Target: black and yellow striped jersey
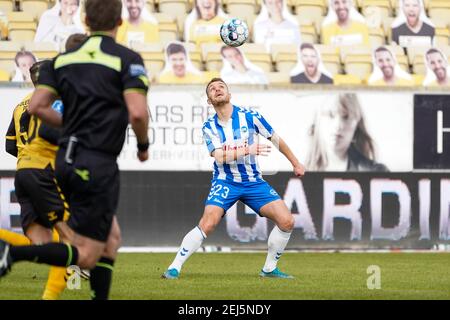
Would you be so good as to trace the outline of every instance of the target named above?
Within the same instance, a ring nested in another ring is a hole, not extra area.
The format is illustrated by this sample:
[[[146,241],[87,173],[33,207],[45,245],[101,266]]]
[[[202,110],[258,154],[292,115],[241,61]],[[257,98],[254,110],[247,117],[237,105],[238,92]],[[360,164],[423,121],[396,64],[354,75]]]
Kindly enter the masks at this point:
[[[38,169],[44,169],[50,164],[54,169],[54,164],[57,148],[57,141],[59,137],[59,130],[50,127],[42,123],[40,119],[35,116],[30,116],[27,111],[31,97],[31,93],[16,107],[13,114],[13,118],[10,124],[6,137],[6,146],[7,152],[17,157],[17,169],[33,168]]]

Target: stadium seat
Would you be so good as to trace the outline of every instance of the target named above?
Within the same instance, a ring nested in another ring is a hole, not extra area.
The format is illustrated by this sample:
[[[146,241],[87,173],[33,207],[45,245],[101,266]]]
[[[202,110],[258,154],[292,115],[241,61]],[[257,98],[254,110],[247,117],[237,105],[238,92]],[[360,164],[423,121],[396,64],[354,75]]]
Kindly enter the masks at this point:
[[[165,63],[165,59],[164,48],[162,43],[134,43],[132,49],[140,53],[144,61],[144,63],[148,72],[152,77],[156,77],[160,73],[163,68]]]
[[[13,41],[33,41],[36,29],[36,24],[32,15],[28,13],[24,12],[8,12],[9,30],[9,39]]]
[[[430,0],[429,5],[428,11],[429,15],[432,20],[437,19],[443,20],[447,22],[447,24],[450,24],[450,1],[446,0]]]
[[[178,27],[177,26],[176,19],[172,16],[168,14],[164,13],[153,13],[154,17],[158,20],[159,28],[160,41],[164,44],[179,39]]]
[[[295,11],[296,15],[303,17],[308,17],[308,19],[315,20],[313,19],[325,16],[327,12],[328,5],[326,0],[293,0],[293,6],[295,7]]]
[[[13,11],[14,9],[14,4],[12,0],[0,0],[0,11],[6,14]]]
[[[269,84],[274,85],[286,85],[290,83],[290,78],[289,73],[283,72],[268,72],[267,74],[266,72],[267,79],[268,77]]]
[[[227,0],[227,4],[226,5],[227,9],[227,13],[232,17],[236,17],[245,20],[249,17],[253,17],[256,13],[256,4],[255,0]]]
[[[7,72],[12,73],[15,69],[15,58],[16,54],[24,47],[19,43],[18,43],[10,41],[0,41],[0,69],[1,69]]]
[[[424,78],[425,80],[425,75],[423,74],[413,74],[410,76],[412,76],[414,83],[414,85],[418,86],[422,86],[423,84]]]
[[[297,63],[298,59],[297,54],[298,46],[294,44],[275,44],[271,46],[271,51],[272,59],[274,62],[276,71],[283,73],[289,73]]]
[[[156,4],[155,2],[157,1],[151,0],[146,0],[146,5],[147,9],[151,12],[156,12]],[[161,2],[160,0],[159,2]]]
[[[190,59],[193,65],[199,70],[203,70],[203,63],[202,56],[201,52],[194,43],[188,42],[190,43],[185,43],[186,49],[188,50]]]
[[[445,27],[438,27],[436,24],[435,32],[434,45],[439,46],[446,46],[450,44],[449,40],[450,38],[450,32],[449,28]]]
[[[10,73],[8,71],[2,70],[0,68],[0,81],[5,82],[6,82],[10,81]]]
[[[386,38],[386,43],[389,44],[392,42],[392,30],[391,26],[393,22],[394,18],[392,17],[386,17],[388,18],[384,18],[382,22],[382,27],[383,27]]]
[[[362,79],[354,75],[348,74],[343,75],[341,74],[336,74],[335,76],[334,74],[333,80],[335,85],[358,85],[362,84]]]
[[[363,15],[365,16],[369,16],[369,15],[374,13],[375,12],[379,14],[382,19],[388,17],[392,16],[392,12],[390,0],[362,0],[360,1],[361,5],[361,10]],[[373,10],[373,8],[377,8],[376,11]]]
[[[377,47],[385,44],[386,43],[386,39],[384,31],[384,29],[380,27],[376,27],[378,28],[370,28],[369,31],[369,42],[372,47]]]
[[[318,43],[318,35],[316,30],[316,26],[314,22],[302,16],[295,16],[298,20],[300,27],[302,42],[312,43],[314,44]]]
[[[49,9],[49,4],[48,0],[21,0],[21,7],[23,11],[28,13],[32,15],[35,20],[38,21],[43,12],[44,12]]]
[[[220,71],[222,67],[223,62],[222,61],[222,57],[220,52],[220,48],[224,45],[220,43],[205,43],[201,45],[202,58],[205,64],[205,69],[209,71]]]
[[[58,53],[58,49],[55,45],[54,43],[38,42],[39,43],[33,42],[28,42],[24,44],[24,46],[27,51],[31,51],[35,55],[38,60],[49,59],[51,59],[55,57]]]
[[[330,71],[333,75],[338,74],[342,72],[341,64],[341,60],[339,54],[339,48],[335,47],[336,46],[324,45],[316,45],[316,46],[319,51],[321,55],[322,61],[328,71]]]
[[[372,71],[372,51],[370,47],[364,46],[355,46],[351,47],[342,47],[340,51],[342,61],[344,65],[344,69],[346,74],[355,76],[361,79],[365,79]]]
[[[174,18],[177,24],[179,31],[183,32],[184,26],[184,22],[187,15],[188,5],[188,0],[159,0],[159,12],[166,14]]]
[[[271,72],[272,70],[272,62],[270,53],[267,52],[264,45],[262,44],[247,43],[246,45],[242,46],[242,50],[245,54],[247,58],[255,64],[262,68],[265,72]]]

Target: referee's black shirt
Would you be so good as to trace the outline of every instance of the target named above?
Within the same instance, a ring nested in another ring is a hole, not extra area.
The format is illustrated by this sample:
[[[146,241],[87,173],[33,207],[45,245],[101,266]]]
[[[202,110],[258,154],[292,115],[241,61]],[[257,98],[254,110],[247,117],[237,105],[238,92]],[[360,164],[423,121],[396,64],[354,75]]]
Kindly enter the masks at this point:
[[[95,33],[78,47],[54,58],[52,63],[44,64],[40,70],[38,88],[45,88],[60,96],[64,104],[63,121],[63,130],[60,144],[65,144],[71,136],[75,136],[83,147],[112,155],[118,156],[121,151],[124,142],[126,128],[128,124],[128,113],[124,98],[124,92],[131,91],[141,92],[146,95],[148,90],[148,80],[143,61],[139,54],[127,48],[116,43],[112,37],[99,33]]]

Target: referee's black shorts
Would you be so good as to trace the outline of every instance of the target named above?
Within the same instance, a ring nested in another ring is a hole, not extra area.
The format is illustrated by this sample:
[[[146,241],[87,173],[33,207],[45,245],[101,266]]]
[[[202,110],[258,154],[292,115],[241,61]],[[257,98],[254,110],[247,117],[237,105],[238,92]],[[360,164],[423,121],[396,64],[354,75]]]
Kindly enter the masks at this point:
[[[118,204],[120,182],[119,179],[119,172],[115,156],[81,148],[77,146],[75,151],[71,156],[72,163],[70,165],[66,160],[66,154],[67,148],[62,146],[58,151],[56,159],[56,167],[55,171],[58,183],[70,205],[70,216],[68,224],[76,233],[101,242],[106,242],[109,235],[112,223]]]
[[[21,222],[24,233],[33,222],[47,228],[52,228],[55,223],[63,219],[65,210],[64,201],[61,194],[59,192],[56,184],[54,171],[49,164],[45,169],[19,169],[15,175],[15,190],[17,198],[21,208]]]

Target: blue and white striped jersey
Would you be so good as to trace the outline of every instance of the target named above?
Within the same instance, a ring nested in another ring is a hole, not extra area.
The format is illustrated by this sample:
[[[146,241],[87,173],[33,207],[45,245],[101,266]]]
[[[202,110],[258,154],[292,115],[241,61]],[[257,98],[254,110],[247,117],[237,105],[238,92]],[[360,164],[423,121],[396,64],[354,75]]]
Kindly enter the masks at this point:
[[[258,134],[268,138],[272,137],[274,131],[267,121],[256,111],[236,106],[233,105],[233,112],[231,117],[227,123],[222,123],[218,118],[217,114],[209,118],[203,125],[203,134],[210,155],[215,149],[234,150],[248,146],[258,142]],[[236,182],[248,182],[263,181],[262,176],[255,155],[248,155],[240,159],[221,164],[216,161],[214,163],[213,179],[226,180]]]

